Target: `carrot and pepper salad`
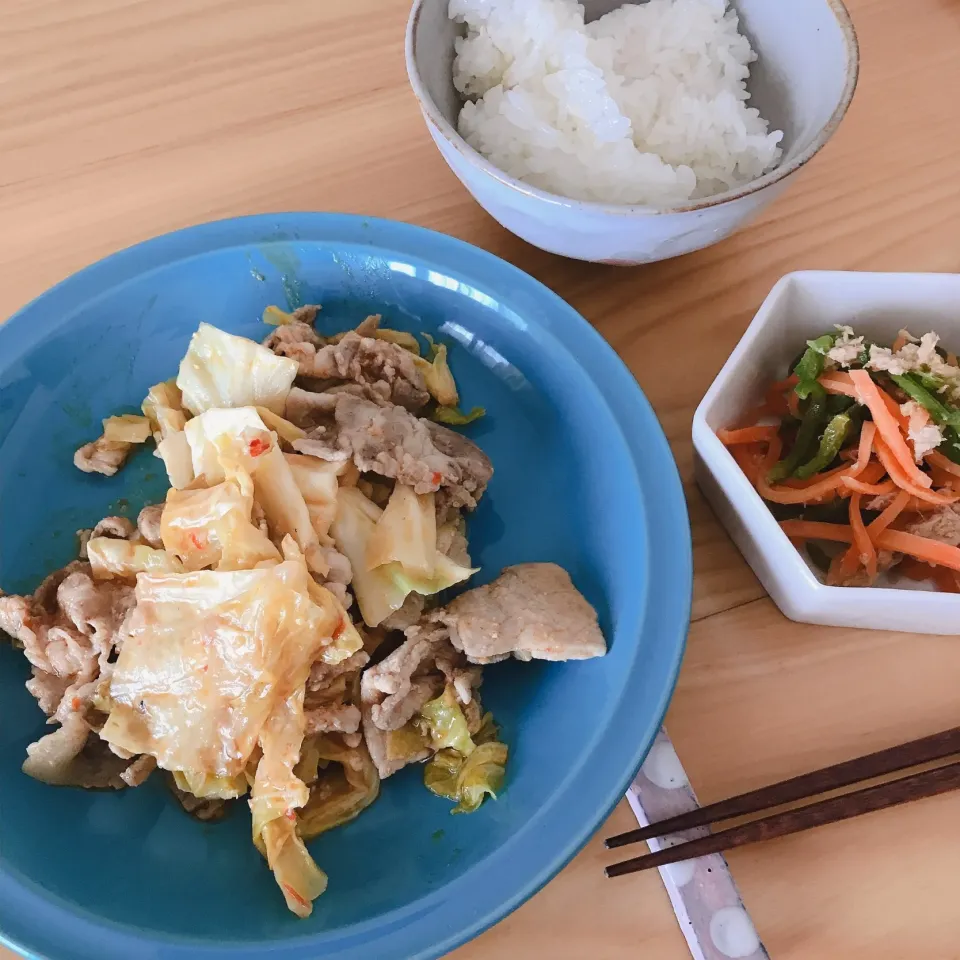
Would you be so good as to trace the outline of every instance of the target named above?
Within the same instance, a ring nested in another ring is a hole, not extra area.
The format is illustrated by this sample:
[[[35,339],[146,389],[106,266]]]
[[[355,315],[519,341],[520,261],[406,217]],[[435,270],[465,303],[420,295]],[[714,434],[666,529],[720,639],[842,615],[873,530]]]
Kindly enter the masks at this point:
[[[916,338],[904,329],[890,346],[872,343],[846,325],[808,342],[786,378],[771,384],[761,405],[746,422],[716,432],[798,549],[805,550],[830,585],[871,586],[883,575],[929,581],[942,591],[960,592],[960,367],[955,356],[941,348],[935,332]]]

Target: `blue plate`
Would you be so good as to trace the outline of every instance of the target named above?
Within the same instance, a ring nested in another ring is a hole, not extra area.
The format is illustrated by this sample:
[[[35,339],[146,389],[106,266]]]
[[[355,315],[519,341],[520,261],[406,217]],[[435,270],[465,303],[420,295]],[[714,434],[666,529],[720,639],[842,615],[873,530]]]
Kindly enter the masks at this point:
[[[394,960],[437,957],[479,933],[531,896],[577,852],[621,797],[654,737],[675,683],[689,618],[691,567],[689,528],[680,482],[664,435],[638,386],[611,349],[577,313],[538,282],[506,263],[460,241],[404,224],[340,215],[294,214],[223,221],[164,236],[110,257],[54,288],[0,327],[0,584],[9,592],[32,590],[43,575],[74,557],[74,531],[114,511],[131,516],[166,487],[161,463],[144,450],[114,479],[80,474],[71,465],[72,449],[97,435],[101,417],[135,409],[149,385],[171,377],[199,321],[259,339],[265,331],[258,317],[268,303],[322,302],[321,329],[342,329],[377,311],[390,326],[446,339],[465,406],[485,405],[489,415],[466,430],[490,455],[497,473],[471,524],[471,551],[489,580],[506,564],[538,560],[558,562],[597,608],[611,650],[604,659],[572,664],[508,663],[489,668],[482,693],[511,747],[507,789],[474,815],[456,817],[423,787],[419,770],[410,768],[386,782],[379,801],[355,822],[310,844],[331,882],[308,921],[290,916],[268,870],[250,843],[248,814],[239,808],[221,825],[204,826],[183,815],[157,779],[133,791],[94,793],[42,785],[19,772],[26,745],[44,732],[40,711],[22,685],[29,674],[23,656],[8,646],[0,647],[0,925],[5,943],[29,954],[67,960],[194,960],[212,958]]]

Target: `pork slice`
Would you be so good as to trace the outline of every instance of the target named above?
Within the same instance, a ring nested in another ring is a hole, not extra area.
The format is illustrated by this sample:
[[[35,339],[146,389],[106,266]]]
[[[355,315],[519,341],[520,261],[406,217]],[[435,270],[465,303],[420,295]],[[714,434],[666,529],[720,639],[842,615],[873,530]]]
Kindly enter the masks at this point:
[[[472,508],[483,493],[493,471],[489,460],[475,444],[445,428],[415,416],[401,406],[379,403],[347,393],[340,393],[336,397],[333,421],[321,424],[304,439],[294,442],[295,449],[302,453],[330,460],[351,458],[362,473],[372,472],[412,487],[419,495],[443,489],[448,490],[448,499],[460,506]]]
[[[145,506],[138,515],[137,528],[140,536],[148,545],[157,549],[162,549],[161,522],[164,507],[163,503]]]
[[[585,659],[605,655],[606,647],[594,610],[573,585],[568,574],[561,568],[551,563],[532,563],[506,568],[498,579],[487,585],[466,591],[448,605],[428,615],[428,621],[446,626],[454,648],[463,652],[472,663],[487,663],[511,654],[519,660],[539,659],[558,660]]]
[[[423,612],[425,605],[425,598],[419,594],[412,592],[407,595],[402,605],[385,619],[380,626],[387,630],[396,630],[403,631],[418,622]]]
[[[74,563],[46,579],[32,597],[12,596],[0,597],[0,629],[7,633],[19,644],[33,667],[33,678],[26,684],[46,714],[64,723],[71,713],[85,712],[101,677],[109,674],[111,656],[119,644],[122,625],[135,602],[134,588],[119,581],[93,582],[86,564]]]
[[[453,561],[461,566],[468,568],[472,568],[472,561],[469,553],[465,527],[465,523],[459,510],[456,510],[454,519],[445,522],[441,521],[438,510],[437,549]]]
[[[337,343],[317,349],[311,369],[301,365],[300,375],[327,381],[349,381],[374,390],[376,394],[412,411],[420,410],[430,399],[422,373],[417,367],[412,353],[396,344],[352,331],[345,334]]]
[[[361,721],[361,713],[358,707],[344,702],[313,707],[305,710],[306,734],[331,733],[355,733],[360,729]]]
[[[74,465],[83,472],[90,473],[99,473],[109,477],[115,475],[126,460],[130,453],[133,445],[127,442],[109,441],[101,437],[96,440],[81,446],[74,454]]]
[[[424,627],[411,627],[404,643],[381,661],[364,672],[361,679],[361,706],[364,736],[368,749],[381,777],[386,778],[409,763],[424,759],[433,753],[428,749],[398,758],[390,755],[390,734],[402,728],[417,715],[425,704],[442,692],[445,681],[444,675],[437,665],[438,655],[463,660],[450,645],[443,629],[428,625]]]
[[[27,758],[23,764],[23,771],[33,778],[52,785],[81,787],[88,789],[122,789],[128,785],[135,786],[145,778],[144,771],[152,758],[138,758],[133,761],[116,756],[98,736],[91,732],[81,717],[74,713],[68,717],[63,725],[27,747]]]

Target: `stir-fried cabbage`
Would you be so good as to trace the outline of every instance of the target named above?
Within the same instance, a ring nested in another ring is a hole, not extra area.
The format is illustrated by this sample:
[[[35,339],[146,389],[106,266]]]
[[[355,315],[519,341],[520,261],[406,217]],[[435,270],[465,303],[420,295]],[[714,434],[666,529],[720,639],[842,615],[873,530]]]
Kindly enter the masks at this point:
[[[271,430],[277,433],[280,438],[291,444],[306,437],[306,431],[265,407],[259,405],[255,409],[266,426]]]
[[[268,430],[253,406],[229,410],[212,409],[188,422],[186,432],[192,455],[194,472],[209,484],[219,482],[229,475],[246,474],[253,478],[256,501],[263,510],[272,535],[277,539],[289,535],[294,538],[305,558],[310,569],[323,575],[327,573],[327,567],[321,555],[319,538],[306,503],[289,464],[278,446],[276,434]]]
[[[182,489],[190,485],[195,480],[191,450],[185,431],[177,431],[160,440],[157,445],[156,456],[163,460],[171,485],[174,489]]]
[[[232,408],[248,406],[264,406],[279,415],[283,414],[288,394],[298,371],[296,360],[278,356],[265,347],[249,339],[228,334],[208,324],[200,324],[181,363],[176,383],[182,393],[184,407],[195,415],[216,408]]]
[[[368,570],[396,561],[408,572],[429,578],[433,575],[437,553],[437,537],[435,496],[431,493],[418,496],[411,487],[397,483],[369,541],[366,558],[366,566]]]
[[[455,814],[475,812],[488,794],[495,800],[503,785],[508,754],[507,745],[493,741],[478,745],[467,758],[454,749],[441,750],[426,766],[424,776],[425,785],[434,794],[458,802],[451,812]]]
[[[110,684],[111,711],[101,734],[106,741],[133,754],[148,753],[166,770],[231,778],[242,774],[264,724],[284,690],[284,680],[290,672],[300,673],[313,662],[339,625],[339,611],[315,604],[308,585],[313,581],[302,562],[286,561],[254,570],[156,576],[140,574],[136,589],[137,606],[126,624],[126,635]]]
[[[456,426],[461,426],[469,424],[485,416],[485,408],[479,407],[473,407],[470,411],[465,413],[455,406],[438,406],[431,415],[431,419],[439,423]]]
[[[336,513],[338,490],[338,476],[344,472],[347,466],[347,461],[324,461],[317,458],[298,454],[285,454],[284,458],[289,466],[295,482],[304,500],[313,527],[320,541],[329,543],[328,534]]]
[[[432,747],[436,752],[450,747],[466,757],[476,748],[470,736],[466,719],[461,708],[452,685],[448,684],[439,698],[427,702],[421,709],[421,715],[429,733]]]
[[[223,799],[233,799],[242,796],[247,792],[248,786],[247,780],[244,774],[233,777],[228,777],[177,770],[173,774],[176,785],[182,790],[190,793],[200,799],[216,798]]]
[[[436,344],[430,336],[423,334],[430,346],[429,359],[416,357],[414,362],[423,375],[427,390],[442,407],[456,407],[459,402],[457,387],[447,360],[447,347],[443,344]]]
[[[496,741],[497,731],[491,713],[484,716],[474,739],[470,735],[467,722],[452,686],[448,684],[441,696],[425,704],[421,711],[421,725],[429,734],[432,748],[438,751],[425,767],[424,781],[427,788],[437,795],[458,802],[452,813],[467,813],[477,810],[487,794],[495,798],[503,783],[508,752],[506,745]]]
[[[221,570],[236,570],[251,569],[263,561],[280,561],[280,553],[267,536],[251,522],[253,502],[251,492],[242,490],[237,477],[209,488],[180,491],[170,489],[161,519],[161,536],[165,551],[181,560],[186,569],[192,571],[214,566]]]
[[[142,411],[153,427],[155,433],[159,433],[158,442],[165,439],[176,433],[183,431],[187,418],[183,410],[181,393],[174,379],[152,386],[142,404]]]
[[[466,580],[477,572],[480,568],[468,568],[460,565],[439,552],[435,555],[433,576],[426,577],[409,571],[400,563],[391,563],[381,568],[392,580],[395,584],[407,593],[415,592],[423,596],[428,596],[438,593]]]
[[[476,571],[458,565],[434,549],[434,572],[430,578],[408,571],[401,563],[393,562],[367,570],[371,540],[374,536],[383,511],[355,488],[341,488],[338,497],[337,516],[330,530],[338,548],[346,555],[353,568],[352,586],[365,623],[372,627],[378,625],[402,605],[407,595],[412,592],[431,595],[465,580]]]
[[[312,913],[312,901],[324,892],[328,880],[308,852],[297,829],[298,817],[296,811],[307,803],[310,791],[294,772],[301,750],[305,726],[303,709],[304,689],[309,662],[300,662],[300,670],[288,672],[283,685],[288,692],[286,699],[278,703],[260,733],[261,758],[258,764],[250,799],[254,843],[266,857],[290,910],[302,918]]]
[[[308,801],[299,816],[299,831],[304,840],[310,840],[322,833],[353,820],[378,797],[380,780],[366,747],[362,742],[355,748],[348,748],[337,735],[317,735],[304,744],[304,753],[308,751],[321,763],[327,764],[324,768],[317,770]]]
[[[306,503],[289,464],[279,447],[274,446],[258,458],[253,476],[256,500],[263,509],[268,525],[276,537],[291,536],[302,552],[310,569],[324,576],[329,570],[321,555],[319,538]]]
[[[402,605],[408,592],[396,583],[389,573],[380,568],[366,570],[366,563],[368,546],[381,513],[380,509],[355,488],[342,488],[338,494],[337,515],[330,529],[337,547],[349,560],[353,569],[353,579],[351,585],[365,623],[372,627],[377,626]]]
[[[190,448],[194,475],[209,484],[221,483],[229,469],[243,468],[250,474],[256,468],[259,458],[276,445],[276,435],[269,431],[253,406],[235,409],[212,409],[188,421],[185,428],[185,434]]]
[[[278,326],[287,325],[294,322],[294,317],[292,313],[285,311],[274,305],[268,305],[264,310],[262,314],[262,321],[267,324],[273,326]]]
[[[130,414],[123,415],[112,416],[102,421],[103,427],[103,438],[108,441],[135,444],[145,443],[152,435],[150,422],[146,417]]]
[[[96,537],[87,542],[87,553],[94,579],[135,579],[138,573],[166,574],[183,572],[184,568],[177,558],[160,549],[154,549],[148,545],[114,538]]]
[[[378,328],[373,334],[374,338],[393,343],[409,351],[419,357],[421,352],[419,343],[416,337],[412,334],[408,332],[395,330],[387,328]]]

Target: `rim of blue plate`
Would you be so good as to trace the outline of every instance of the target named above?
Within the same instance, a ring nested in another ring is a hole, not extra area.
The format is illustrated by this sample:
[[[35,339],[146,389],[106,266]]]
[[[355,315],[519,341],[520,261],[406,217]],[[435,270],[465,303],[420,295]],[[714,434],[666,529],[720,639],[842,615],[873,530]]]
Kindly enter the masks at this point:
[[[243,957],[277,960],[311,960],[324,955],[347,960],[387,955],[370,952],[389,943],[390,956],[409,960],[434,960],[480,934],[534,895],[576,855],[620,801],[644,759],[664,717],[677,680],[690,620],[693,570],[690,529],[680,476],[662,428],[640,387],[613,349],[577,311],[537,280],[500,258],[452,237],[409,224],[348,214],[289,213],[225,219],[179,230],[120,251],[72,275],[24,307],[0,327],[0,351],[22,353],[44,337],[58,317],[113,288],[153,270],[214,251],[273,242],[346,243],[422,258],[485,287],[509,291],[510,297],[549,309],[553,334],[577,360],[605,400],[629,448],[643,502],[658,507],[645,510],[649,553],[657,562],[649,564],[640,635],[654,636],[663,647],[661,693],[656,703],[631,701],[629,683],[607,729],[628,734],[599,739],[575,784],[564,784],[562,804],[551,798],[538,831],[521,831],[507,847],[518,864],[529,858],[530,868],[515,870],[515,879],[507,889],[483,881],[493,856],[474,867],[471,902],[450,904],[439,930],[435,918],[428,925],[415,923],[416,903],[407,908],[406,922],[384,925],[374,921],[355,929],[351,944],[328,954],[322,932],[244,947],[232,942],[221,947],[180,937],[158,938],[86,913],[0,865],[0,943],[32,959],[73,960],[77,943],[107,960],[147,954],[154,960],[190,960]],[[547,855],[542,852],[542,839],[563,837]]]

